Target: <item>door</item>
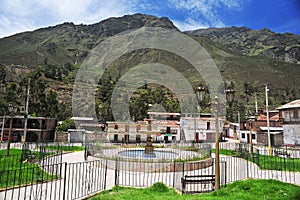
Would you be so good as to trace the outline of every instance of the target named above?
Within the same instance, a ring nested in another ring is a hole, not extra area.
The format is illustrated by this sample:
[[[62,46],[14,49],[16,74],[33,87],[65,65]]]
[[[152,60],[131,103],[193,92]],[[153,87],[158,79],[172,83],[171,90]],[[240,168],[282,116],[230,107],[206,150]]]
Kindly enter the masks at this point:
[[[271,146],[275,146],[275,143],[274,134],[270,134],[270,138]]]
[[[168,136],[164,136],[164,140],[166,144],[168,141]]]
[[[127,134],[125,134],[125,143],[128,144],[129,142],[129,135]]]
[[[141,143],[141,135],[136,135],[136,143]]]
[[[199,142],[199,133],[197,131],[195,134],[195,142]]]
[[[118,134],[114,134],[114,142],[118,142]]]

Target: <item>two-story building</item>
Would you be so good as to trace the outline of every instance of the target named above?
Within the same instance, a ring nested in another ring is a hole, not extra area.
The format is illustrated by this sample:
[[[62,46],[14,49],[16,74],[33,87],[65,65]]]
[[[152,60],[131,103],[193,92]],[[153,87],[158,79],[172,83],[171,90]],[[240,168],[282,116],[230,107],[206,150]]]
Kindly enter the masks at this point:
[[[167,143],[173,141],[180,141],[180,113],[156,112],[148,112],[147,117],[144,121],[132,122],[107,122],[107,135],[109,140],[113,142],[135,143],[146,142],[147,135],[151,135],[153,142],[165,142]]]
[[[240,123],[239,140],[244,143],[250,143],[250,134],[252,134],[251,136],[252,140],[252,144],[259,144],[268,145],[268,136],[270,133],[270,140],[271,146],[278,146],[283,145],[283,130],[279,117],[279,112],[280,111],[276,110],[269,111],[269,121],[267,118],[267,113],[265,110],[261,109],[258,112],[257,118],[253,116],[251,120],[247,120],[243,122]],[[269,122],[269,127],[268,124],[268,120]]]
[[[26,141],[28,142],[47,141],[53,141],[55,136],[56,119],[52,118],[40,117],[33,117],[29,116],[27,119],[26,136]],[[14,116],[10,117],[8,116],[6,117],[0,117],[1,125],[1,141],[5,141],[8,140],[8,137],[10,129],[10,120],[12,120],[11,133],[11,140],[15,142],[19,142],[23,139],[24,141],[24,134],[25,120],[24,116]]]
[[[289,145],[300,145],[300,99],[298,99],[277,108],[279,111],[279,116],[282,122],[284,138],[284,144]]]
[[[182,134],[184,137],[186,141],[203,142],[215,142],[215,136],[216,128],[215,130],[216,125],[216,121],[215,117],[211,114],[207,113],[208,114],[200,113],[185,113],[181,115],[181,117],[180,122]],[[219,140],[223,139],[222,138],[223,130],[225,119],[224,117],[218,119],[218,123],[219,135],[220,135]]]

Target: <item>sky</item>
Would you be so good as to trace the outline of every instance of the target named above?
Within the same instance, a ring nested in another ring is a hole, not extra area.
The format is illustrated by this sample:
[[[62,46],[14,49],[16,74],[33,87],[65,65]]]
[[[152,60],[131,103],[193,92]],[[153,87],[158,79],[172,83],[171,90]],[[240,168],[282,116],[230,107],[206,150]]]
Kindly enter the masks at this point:
[[[255,30],[263,28],[268,28],[274,32],[283,33],[288,32],[300,35],[300,0],[0,0],[0,38],[12,35],[20,32],[29,31],[50,26],[54,26],[66,22],[72,22],[75,24],[91,24],[99,22],[110,17],[120,17],[124,15],[139,13],[153,15],[159,17],[167,17],[182,31],[213,27],[245,26]]]

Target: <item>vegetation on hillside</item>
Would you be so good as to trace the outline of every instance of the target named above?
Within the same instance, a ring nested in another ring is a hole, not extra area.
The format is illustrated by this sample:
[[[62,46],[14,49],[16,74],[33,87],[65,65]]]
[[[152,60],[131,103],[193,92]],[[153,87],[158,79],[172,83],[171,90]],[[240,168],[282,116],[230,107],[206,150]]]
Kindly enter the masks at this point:
[[[11,104],[24,109],[27,86],[30,81],[30,99],[29,114],[39,116],[54,117],[60,120],[64,120],[72,115],[71,108],[73,86],[77,72],[82,62],[93,48],[102,41],[111,36],[131,28],[138,28],[144,26],[155,26],[179,30],[166,18],[159,18],[152,16],[137,14],[116,18],[110,18],[99,23],[87,26],[68,23],[11,36],[0,40],[0,97],[0,115],[7,114],[7,106]],[[233,28],[200,30],[186,33],[207,50],[216,64],[226,85],[231,85],[235,91],[235,97],[232,107],[227,107],[227,116],[230,121],[237,121],[238,111],[241,117],[253,114],[255,106],[255,97],[259,107],[264,107],[265,103],[264,85],[269,85],[269,101],[270,109],[274,109],[279,106],[290,101],[300,98],[300,90],[298,86],[300,70],[298,62],[299,58],[298,50],[299,36],[288,34],[278,34],[265,30],[254,31],[244,27],[240,28]],[[160,63],[172,67],[186,78],[195,89],[203,81],[200,74],[184,59],[172,53],[153,49],[141,49],[125,54],[117,59],[106,69],[99,82],[96,92],[96,112],[99,120],[113,120],[110,106],[113,89],[123,75],[127,73],[132,67],[147,63]],[[172,112],[180,112],[180,107],[176,96],[165,87],[157,85],[150,85],[147,89],[137,88],[130,100],[130,110],[133,120],[139,120],[145,117],[149,104],[158,104],[162,106],[161,110]],[[211,101],[208,90],[206,97],[201,109],[202,112],[210,112]],[[277,57],[271,58],[277,53],[277,48],[281,48],[286,47],[285,51],[280,51]],[[282,59],[282,53],[289,56],[288,62]],[[167,70],[160,73],[168,74]]]

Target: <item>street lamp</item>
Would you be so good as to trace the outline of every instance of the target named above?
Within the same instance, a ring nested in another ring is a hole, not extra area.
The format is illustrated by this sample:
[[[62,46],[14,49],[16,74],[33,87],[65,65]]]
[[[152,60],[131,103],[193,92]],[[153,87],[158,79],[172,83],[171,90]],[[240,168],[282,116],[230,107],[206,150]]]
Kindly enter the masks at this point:
[[[253,146],[252,137],[253,127],[255,122],[255,118],[256,117],[252,116],[248,118],[249,122],[250,130],[249,137],[250,149],[249,149],[251,156],[253,152]]]
[[[205,86],[204,88],[203,85],[200,84],[196,89],[197,99],[198,97],[199,104],[204,101],[205,90]]]
[[[213,104],[214,105],[215,121],[215,190],[219,190],[220,188],[220,175],[219,154],[219,140],[220,136],[219,131],[219,124],[218,120],[219,116],[218,115],[220,104],[220,103],[217,96],[215,96]],[[231,105],[233,101],[234,95],[234,90],[232,89],[227,89],[223,92],[225,92],[227,102]],[[199,98],[200,97],[204,97],[205,91],[206,90],[201,87],[198,87],[196,91],[199,101],[203,100],[203,98]]]
[[[9,156],[10,148],[11,138],[12,126],[13,116],[16,111],[16,107],[15,107],[10,104],[9,103],[8,109],[10,121],[9,130],[9,132],[7,146],[7,150],[6,154],[7,158]]]
[[[230,106],[231,106],[234,99],[234,90],[231,88],[229,88],[225,90],[226,98],[227,101]]]

